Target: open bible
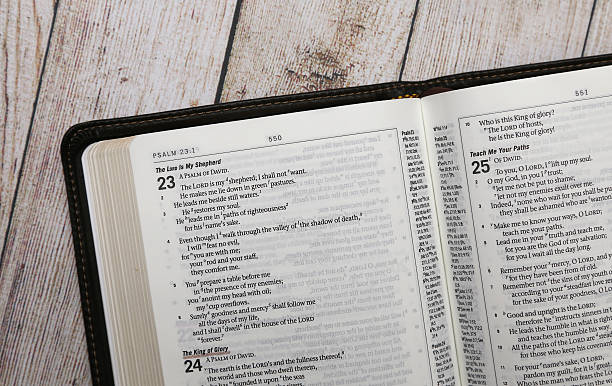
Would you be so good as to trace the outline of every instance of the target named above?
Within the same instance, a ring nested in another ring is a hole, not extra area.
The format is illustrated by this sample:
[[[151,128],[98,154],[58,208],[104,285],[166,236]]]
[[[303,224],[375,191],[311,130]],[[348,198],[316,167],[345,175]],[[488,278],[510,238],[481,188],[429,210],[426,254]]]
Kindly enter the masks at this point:
[[[84,191],[67,189],[87,199],[74,220],[91,231],[77,247],[77,254],[94,259],[83,273],[95,276],[95,286],[85,288],[86,303],[98,292],[102,310],[98,327],[88,326],[90,344],[103,341],[101,355],[108,355],[112,375],[104,375],[118,384],[219,385],[402,385],[600,385],[612,383],[612,66],[603,66],[459,89],[426,96],[397,98],[199,125],[180,121],[173,127],[94,141],[79,153]],[[143,127],[161,118],[149,118],[137,123]]]

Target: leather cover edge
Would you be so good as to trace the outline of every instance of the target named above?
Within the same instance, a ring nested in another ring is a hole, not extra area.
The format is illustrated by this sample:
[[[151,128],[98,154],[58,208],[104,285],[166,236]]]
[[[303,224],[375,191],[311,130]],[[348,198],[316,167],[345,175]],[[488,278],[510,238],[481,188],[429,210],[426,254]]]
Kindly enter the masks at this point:
[[[63,137],[61,151],[75,251],[76,262],[93,384],[98,385],[114,384],[99,282],[81,162],[81,155],[86,147],[98,141],[160,131],[301,111],[388,99],[409,94],[419,95],[428,89],[436,87],[456,89],[600,66],[612,65],[612,54],[465,73],[416,82],[399,82],[248,100],[128,117],[91,121],[72,126]]]

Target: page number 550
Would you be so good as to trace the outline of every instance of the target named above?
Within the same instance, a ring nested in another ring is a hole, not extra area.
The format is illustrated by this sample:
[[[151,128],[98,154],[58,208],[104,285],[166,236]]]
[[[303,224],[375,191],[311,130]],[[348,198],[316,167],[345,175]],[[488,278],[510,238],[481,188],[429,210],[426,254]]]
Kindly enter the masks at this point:
[[[277,135],[271,135],[267,137],[268,141],[268,142],[272,143],[273,142],[278,142],[282,141],[282,136],[279,134],[275,134]]]

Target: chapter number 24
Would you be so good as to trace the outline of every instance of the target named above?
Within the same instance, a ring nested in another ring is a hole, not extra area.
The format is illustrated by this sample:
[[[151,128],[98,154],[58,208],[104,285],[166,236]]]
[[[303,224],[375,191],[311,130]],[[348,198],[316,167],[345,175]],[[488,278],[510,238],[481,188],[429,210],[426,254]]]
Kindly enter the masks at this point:
[[[184,361],[184,365],[186,366],[185,371],[185,373],[189,373],[194,372],[194,369],[200,371],[202,371],[202,366],[200,362],[200,359],[196,359],[193,361],[190,359],[188,359]]]

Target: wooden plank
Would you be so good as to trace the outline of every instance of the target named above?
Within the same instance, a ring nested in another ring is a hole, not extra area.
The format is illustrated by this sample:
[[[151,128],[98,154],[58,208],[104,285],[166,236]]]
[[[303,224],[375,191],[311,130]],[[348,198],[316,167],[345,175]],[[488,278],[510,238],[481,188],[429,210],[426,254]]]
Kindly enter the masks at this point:
[[[598,0],[593,11],[593,15],[584,51],[585,56],[591,55],[606,54],[612,53],[612,1],[608,0]]]
[[[398,80],[416,1],[376,0],[349,2],[339,0],[299,2],[293,1],[276,3],[272,6],[268,1],[245,1],[242,6],[222,94],[222,101],[246,99],[264,96],[328,89]]]
[[[555,0],[535,1],[524,0],[483,2],[479,0],[453,1],[442,2],[431,0],[422,0],[419,4],[413,35],[410,42],[404,71],[402,75],[402,80],[419,80],[456,73],[581,56],[584,41],[591,13],[593,1],[568,1],[560,2]]]
[[[25,158],[24,169],[16,201],[13,220],[7,236],[6,250],[0,273],[0,384],[75,384],[90,383],[90,378],[63,178],[59,154],[59,145],[62,135],[70,125],[84,120],[150,112],[213,102],[220,75],[235,6],[234,1],[194,2],[146,1],[130,2],[120,1],[75,0],[60,2],[30,141]]]
[[[1,143],[0,152],[0,234],[4,240],[22,159],[43,61],[54,13],[54,0],[43,0],[35,2],[27,2],[4,1],[0,2],[0,139]]]

